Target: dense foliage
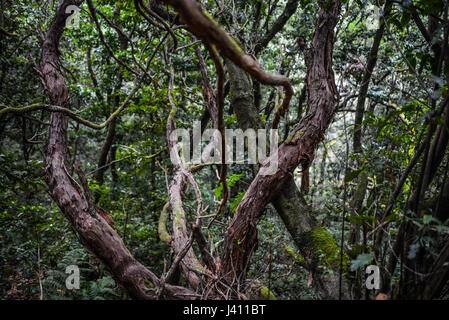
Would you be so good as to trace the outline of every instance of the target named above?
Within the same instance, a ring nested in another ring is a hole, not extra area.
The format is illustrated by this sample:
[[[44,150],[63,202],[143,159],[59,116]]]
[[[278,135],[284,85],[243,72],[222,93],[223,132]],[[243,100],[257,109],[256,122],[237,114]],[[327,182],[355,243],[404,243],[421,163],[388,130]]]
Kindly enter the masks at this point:
[[[283,299],[318,299],[322,298],[373,299],[383,292],[391,299],[448,299],[449,257],[449,188],[448,169],[449,105],[448,101],[449,49],[448,0],[417,1],[343,0],[333,43],[333,67],[339,98],[335,117],[314,152],[315,157],[309,168],[300,165],[292,172],[303,206],[290,208],[298,218],[306,212],[316,220],[316,226],[307,234],[317,242],[307,250],[301,248],[300,235],[292,233],[276,204],[277,194],[273,196],[257,223],[257,250],[252,254],[246,279],[261,290],[242,296]],[[96,0],[81,3],[79,21],[65,27],[58,50],[60,68],[68,89],[70,104],[65,106],[76,116],[69,116],[66,169],[82,190],[82,175],[73,166],[77,162],[86,176],[96,206],[104,209],[114,222],[114,229],[135,259],[159,277],[168,272],[180,249],[161,240],[159,225],[164,206],[172,201],[170,188],[177,174],[169,153],[166,125],[173,119],[176,127],[191,130],[195,120],[210,128],[215,128],[214,117],[207,109],[205,81],[209,83],[218,106],[220,89],[225,91],[223,124],[227,129],[270,128],[286,95],[281,87],[266,85],[242,72],[248,85],[239,97],[238,78],[221,50],[214,51],[176,16],[174,9],[158,1],[126,1]],[[88,251],[77,230],[49,192],[46,151],[53,112],[46,107],[24,110],[31,105],[52,106],[41,67],[42,48],[60,1],[1,1],[0,26],[0,292],[1,299],[128,299],[132,297],[101,259]],[[295,91],[288,111],[279,122],[280,143],[286,141],[311,108],[307,85],[308,68],[300,42],[311,43],[322,8],[340,1],[234,0],[202,0],[201,6],[267,73],[286,75]],[[228,164],[225,183],[221,180],[222,166],[214,165],[191,169],[202,197],[202,232],[212,257],[222,255],[230,224],[258,171],[250,164]],[[193,183],[181,191],[188,235],[197,214],[198,199]],[[383,284],[376,290],[365,289],[366,266],[379,265]],[[80,266],[80,290],[66,290],[66,266]],[[173,285],[193,288],[180,267],[170,279]],[[225,85],[221,88],[215,52],[224,57]],[[176,234],[176,209],[172,209],[166,223],[170,236]],[[342,286],[324,290],[319,283],[328,281],[332,274]],[[253,103],[246,109],[238,109],[248,95]],[[199,245],[193,243],[194,255],[203,256]],[[124,105],[124,109],[111,122],[110,115]],[[202,287],[192,290],[206,297]],[[250,108],[256,110],[257,117],[252,120]],[[155,11],[157,18],[151,16],[145,7]],[[305,254],[312,247],[314,259]],[[201,69],[201,59],[205,59],[206,69]]]

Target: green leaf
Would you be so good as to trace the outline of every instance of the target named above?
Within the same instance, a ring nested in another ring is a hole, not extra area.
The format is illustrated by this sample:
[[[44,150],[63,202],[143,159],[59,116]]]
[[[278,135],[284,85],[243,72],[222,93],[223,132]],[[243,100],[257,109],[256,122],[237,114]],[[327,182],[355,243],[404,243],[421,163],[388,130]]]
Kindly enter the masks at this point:
[[[218,199],[222,196],[221,195],[223,189],[223,185],[221,184],[216,188],[215,189],[215,195],[216,199]]]

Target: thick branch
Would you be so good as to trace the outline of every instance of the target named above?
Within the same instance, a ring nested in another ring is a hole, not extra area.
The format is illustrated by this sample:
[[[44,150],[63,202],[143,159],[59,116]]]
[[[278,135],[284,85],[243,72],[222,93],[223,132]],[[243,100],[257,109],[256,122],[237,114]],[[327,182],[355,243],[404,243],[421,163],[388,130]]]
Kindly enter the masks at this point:
[[[254,50],[255,57],[259,55],[259,54],[268,44],[276,35],[277,33],[281,31],[284,26],[288,21],[292,15],[296,12],[298,6],[299,0],[289,0],[286,5],[283,12],[273,24],[270,30],[262,37],[258,40]]]
[[[339,0],[329,12],[321,8],[311,47],[306,51],[307,59],[307,79],[309,111],[306,116],[295,129],[292,136],[279,148],[277,160],[274,155],[261,166],[266,167],[270,161],[278,161],[278,171],[272,175],[257,175],[239,205],[226,235],[224,251],[222,259],[224,274],[228,277],[234,277],[238,279],[244,279],[246,274],[249,260],[252,254],[257,247],[257,234],[256,223],[267,205],[281,190],[286,180],[290,176],[297,166],[301,165],[305,168],[311,165],[314,152],[319,142],[323,139],[325,131],[334,117],[337,108],[338,96],[332,66],[332,60],[334,29],[337,23],[340,10]]]
[[[280,108],[279,116],[284,116],[288,109],[292,97],[294,93],[293,89],[288,78],[281,75],[271,75],[265,72],[259,65],[257,61],[243,51],[236,41],[231,37],[214,21],[210,17],[207,13],[203,11],[197,2],[193,0],[165,0],[164,2],[173,6],[180,15],[183,21],[189,26],[189,30],[208,44],[217,46],[221,53],[230,59],[238,66],[252,75],[260,82],[267,85],[282,86],[285,92],[285,96],[282,104]],[[273,122],[274,126],[279,122],[276,118]]]
[[[111,273],[115,280],[128,292],[131,297],[141,299],[156,299],[155,290],[159,284],[159,279],[135,259],[124,245],[123,241],[113,229],[103,220],[92,214],[88,202],[82,195],[82,191],[78,184],[69,174],[66,168],[67,154],[67,136],[68,118],[62,113],[58,112],[51,115],[51,121],[46,152],[46,180],[52,198],[77,232],[84,247],[101,261]],[[54,19],[45,37],[42,49],[40,67],[44,85],[50,97],[51,103],[55,105],[65,106],[69,104],[68,89],[60,69],[58,58],[58,45],[64,30],[66,19],[70,16],[64,12],[69,5],[81,5],[82,0],[65,0],[58,8]],[[167,286],[168,296],[175,297],[192,298],[196,295],[184,288],[171,286]]]

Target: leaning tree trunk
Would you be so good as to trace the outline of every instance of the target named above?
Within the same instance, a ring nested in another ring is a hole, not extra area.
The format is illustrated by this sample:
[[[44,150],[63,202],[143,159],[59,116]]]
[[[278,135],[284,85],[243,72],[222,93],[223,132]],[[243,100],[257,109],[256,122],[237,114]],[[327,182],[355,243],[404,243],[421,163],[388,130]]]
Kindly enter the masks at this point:
[[[70,176],[66,167],[68,150],[67,145],[67,137],[68,117],[62,113],[54,112],[51,116],[50,126],[46,151],[46,180],[52,198],[77,232],[84,247],[104,264],[114,278],[128,293],[132,298],[141,299],[152,299],[157,298],[156,292],[159,284],[159,279],[135,259],[128,250],[119,236],[94,209],[89,203],[79,184]],[[80,6],[83,0],[65,0],[59,7],[44,40],[41,56],[40,69],[43,83],[53,105],[68,107],[70,103],[67,85],[61,72],[58,56],[58,46],[69,14],[65,13],[67,6],[72,5]],[[184,288],[166,285],[167,297],[184,298],[195,296],[192,292]]]
[[[257,232],[256,223],[261,216],[267,204],[272,201],[278,196],[294,170],[299,164],[305,169],[309,167],[313,160],[315,150],[322,139],[335,114],[339,97],[335,83],[334,73],[332,67],[332,57],[334,41],[334,29],[337,23],[340,10],[340,2],[336,1],[330,8],[325,6],[320,9],[315,31],[310,48],[306,47],[303,41],[299,41],[304,53],[307,70],[307,80],[309,112],[293,131],[292,135],[280,147],[278,153],[278,171],[272,175],[263,175],[259,173],[253,181],[237,209],[226,236],[224,250],[222,258],[222,272],[229,278],[234,278],[241,281],[245,279],[251,256],[257,248]],[[267,166],[269,162],[277,160],[271,157],[261,167]],[[334,253],[339,256],[339,249]]]
[[[312,209],[307,204],[297,187],[293,177],[287,177],[279,195],[273,199],[272,203],[285,225],[313,277],[313,283],[319,296],[324,299],[335,299],[339,294],[339,257],[335,255],[339,249],[334,239],[325,229],[320,227]],[[239,128],[245,130],[251,128],[255,130],[264,128],[264,124],[258,113],[251,88],[251,84],[247,74],[228,59],[225,59],[231,88],[230,99],[231,106],[236,115]],[[324,267],[331,268],[334,273],[323,272]],[[344,283],[347,288],[346,278]]]

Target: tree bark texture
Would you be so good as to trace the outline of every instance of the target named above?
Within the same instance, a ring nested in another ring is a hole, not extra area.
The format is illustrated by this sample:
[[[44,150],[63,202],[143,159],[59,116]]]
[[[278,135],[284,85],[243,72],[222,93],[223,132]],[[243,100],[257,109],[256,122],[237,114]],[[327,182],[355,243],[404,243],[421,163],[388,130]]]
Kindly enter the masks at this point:
[[[313,160],[315,150],[322,139],[335,114],[339,97],[335,83],[334,74],[332,67],[332,58],[334,39],[334,29],[337,23],[340,10],[340,2],[338,1],[330,8],[321,8],[311,45],[308,49],[302,41],[301,45],[305,56],[307,71],[307,80],[309,112],[293,131],[290,137],[279,147],[278,162],[278,171],[272,175],[264,175],[258,174],[253,181],[238,207],[225,238],[225,245],[222,260],[222,270],[227,277],[241,280],[245,279],[251,256],[257,248],[257,229],[256,224],[267,204],[275,199],[279,194],[289,177],[293,177],[292,173],[299,164],[304,168],[308,168]],[[267,159],[266,163],[261,166],[266,166],[268,162],[276,159]]]
[[[153,273],[137,261],[128,250],[119,236],[100,215],[96,214],[95,209],[90,206],[80,186],[69,174],[66,166],[68,153],[67,144],[67,136],[68,118],[64,113],[54,112],[51,116],[51,120],[46,151],[46,180],[52,198],[77,232],[84,247],[102,262],[111,273],[113,277],[128,293],[132,298],[141,299],[157,299],[155,292],[160,280]],[[46,35],[41,52],[40,70],[44,86],[50,98],[52,104],[66,107],[70,105],[68,89],[61,71],[58,56],[58,45],[63,33],[66,21],[70,14],[65,13],[67,6],[72,5],[80,6],[83,1],[77,0],[65,0],[58,8],[54,19]],[[167,296],[174,298],[191,298],[195,296],[191,291],[181,287],[167,286]]]

